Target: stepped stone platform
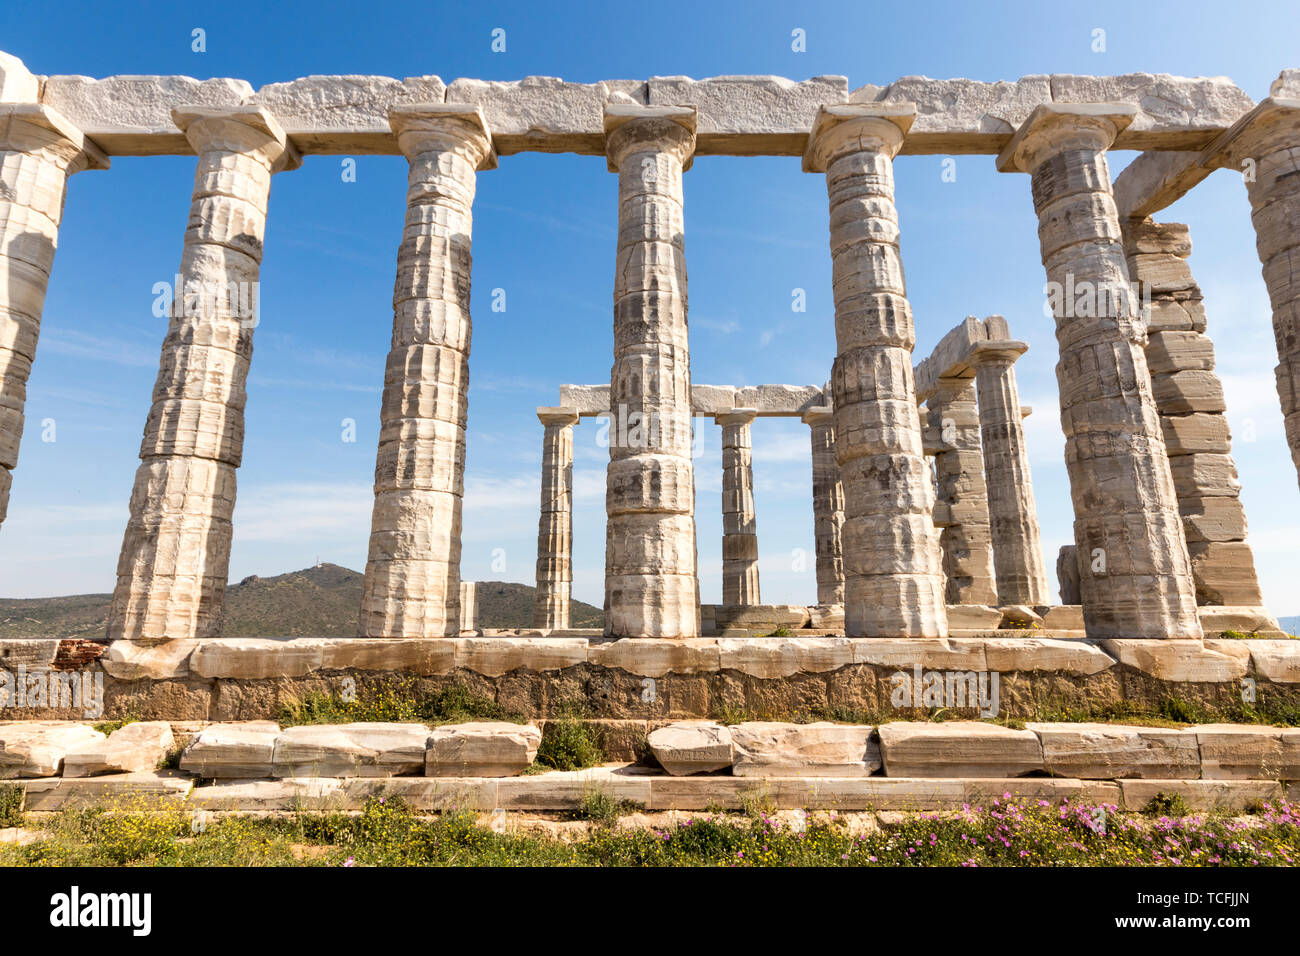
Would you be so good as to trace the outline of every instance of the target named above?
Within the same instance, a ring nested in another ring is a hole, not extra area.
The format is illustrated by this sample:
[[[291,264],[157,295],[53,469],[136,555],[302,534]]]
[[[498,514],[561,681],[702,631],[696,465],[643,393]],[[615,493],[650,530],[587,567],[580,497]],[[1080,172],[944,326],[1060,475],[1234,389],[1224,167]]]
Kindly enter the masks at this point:
[[[359,724],[280,727],[265,721],[175,728],[186,743],[176,771],[145,768],[80,777],[76,755],[106,746],[104,735],[76,722],[0,723],[0,772],[23,791],[25,811],[46,812],[80,804],[181,807],[203,811],[356,810],[376,795],[400,796],[418,810],[574,810],[594,792],[654,810],[740,809],[757,800],[783,808],[859,810],[934,810],[1014,796],[1028,799],[1111,804],[1121,809],[1141,809],[1158,795],[1179,795],[1194,809],[1243,809],[1261,801],[1300,800],[1300,729],[1250,725],[1200,725],[1181,729],[1086,723],[1032,723],[1021,729],[977,722],[893,722],[880,725],[745,723],[729,727],[705,721],[671,722],[648,735],[653,762],[609,764],[580,771],[521,774],[532,764],[542,732],[532,725],[475,722],[431,729],[421,724]],[[129,724],[107,736],[151,741],[161,763],[163,738],[154,724]]]

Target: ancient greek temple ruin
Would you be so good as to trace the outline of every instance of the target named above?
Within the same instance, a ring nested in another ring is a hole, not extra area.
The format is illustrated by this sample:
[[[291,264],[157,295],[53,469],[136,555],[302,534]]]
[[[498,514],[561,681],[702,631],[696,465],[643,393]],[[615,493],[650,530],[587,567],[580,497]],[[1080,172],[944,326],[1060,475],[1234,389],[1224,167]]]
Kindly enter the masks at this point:
[[[1098,640],[1202,640],[1206,614],[1236,612],[1267,632],[1277,629],[1260,601],[1205,308],[1189,266],[1190,234],[1159,214],[1217,168],[1243,175],[1278,346],[1277,385],[1292,457],[1300,466],[1300,71],[1285,70],[1258,104],[1226,78],[1038,76],[993,83],[913,77],[850,89],[846,78],[661,77],[582,84],[535,76],[515,82],[317,75],[254,89],[242,80],[157,76],[42,76],[0,53],[0,520],[19,468],[24,400],[69,177],[108,169],[113,156],[196,155],[190,222],[178,240],[183,285],[172,308],[151,408],[139,410],[145,426],[106,636],[140,645],[220,637],[253,332],[227,290],[258,281],[272,182],[311,155],[404,154],[411,170],[397,257],[392,346],[386,363],[369,548],[358,639],[456,638],[462,631],[460,559],[468,380],[471,222],[477,176],[509,176],[509,156],[527,151],[603,155],[619,186],[610,383],[560,387],[558,404],[538,410],[543,440],[535,629],[559,637],[570,627],[572,430],[580,418],[609,415],[605,609],[607,638],[687,640],[762,620],[750,434],[763,417],[796,416],[810,427],[810,514],[816,534],[816,600],[802,626],[852,639],[930,640],[1026,617]],[[837,354],[826,357],[829,383],[807,387],[692,383],[687,313],[683,184],[696,155],[788,156],[791,174],[825,177]],[[896,156],[984,154],[1006,175],[1026,174],[1023,200],[1038,213],[1041,253],[1059,346],[1056,364],[1076,541],[1057,560],[1061,602],[1053,602],[1042,551],[1014,366],[1027,347],[1013,333],[1036,316],[967,318],[927,351],[918,352],[901,253],[908,213],[895,207],[892,169]],[[701,609],[698,584],[692,420],[703,415],[722,427],[723,604]],[[1113,182],[1107,152],[1140,152]]]

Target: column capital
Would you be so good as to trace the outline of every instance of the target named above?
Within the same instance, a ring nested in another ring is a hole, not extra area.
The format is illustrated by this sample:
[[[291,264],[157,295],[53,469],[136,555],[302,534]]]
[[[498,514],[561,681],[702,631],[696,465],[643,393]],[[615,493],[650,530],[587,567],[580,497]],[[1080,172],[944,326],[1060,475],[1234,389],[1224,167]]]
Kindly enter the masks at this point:
[[[1281,148],[1300,146],[1300,99],[1276,97],[1268,97],[1208,145],[1201,153],[1201,166],[1213,168],[1227,167],[1238,168],[1242,161],[1253,156],[1274,151]]]
[[[997,157],[997,169],[1002,172],[1031,172],[1044,161],[1057,154],[1072,149],[1089,149],[1104,151],[1110,147],[1119,133],[1130,125],[1139,110],[1137,106],[1119,103],[1095,104],[1040,104],[1021,125]]]
[[[813,427],[824,425],[833,425],[834,411],[832,405],[822,405],[806,409],[801,415],[801,421],[806,425]]]
[[[818,109],[803,157],[802,168],[805,172],[824,173],[834,158],[846,152],[868,150],[887,153],[891,159],[900,151],[905,136],[917,116],[916,104],[908,102],[824,105]]]
[[[737,425],[750,425],[758,415],[757,409],[749,408],[734,408],[728,411],[716,413],[712,416],[719,426]]]
[[[692,166],[696,144],[697,108],[693,106],[647,106],[615,103],[605,105],[603,121],[606,144],[607,167],[610,172],[617,172],[626,156],[637,147],[650,147],[661,151],[673,153],[682,164],[683,172]]]
[[[574,408],[561,406],[553,407],[544,406],[536,408],[536,413],[539,420],[543,425],[557,425],[566,426],[576,424],[579,420],[579,412]]]
[[[397,137],[399,147],[408,160],[422,152],[437,149],[462,152],[478,171],[497,169],[498,159],[491,137],[491,133],[481,108],[466,104],[432,103],[392,105],[388,112],[389,125]]]
[[[1014,340],[986,340],[975,343],[972,347],[969,357],[970,364],[975,367],[984,366],[1004,365],[1009,366],[1015,363],[1029,348],[1026,342]]]
[[[273,172],[299,168],[301,156],[280,125],[265,108],[253,106],[223,107],[182,106],[171,109],[172,120],[185,135],[197,155],[217,150],[259,155]]]
[[[67,163],[69,173],[87,169],[108,169],[110,164],[108,156],[76,126],[59,112],[48,106],[32,103],[0,103],[0,149],[27,152],[32,152],[43,149],[52,151]]]

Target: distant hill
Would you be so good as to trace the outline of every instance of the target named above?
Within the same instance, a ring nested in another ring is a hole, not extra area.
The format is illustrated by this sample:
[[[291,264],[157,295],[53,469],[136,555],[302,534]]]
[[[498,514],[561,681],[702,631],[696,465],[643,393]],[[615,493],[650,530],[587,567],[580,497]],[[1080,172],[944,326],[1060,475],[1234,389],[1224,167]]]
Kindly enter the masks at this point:
[[[225,605],[226,619],[223,633],[227,636],[355,636],[364,575],[336,564],[321,565],[272,577],[251,576],[227,588]],[[99,638],[105,634],[111,594],[88,594],[34,599],[0,599],[0,638],[38,637]],[[531,627],[535,587],[509,582],[479,582],[477,586],[478,627],[512,628]],[[602,627],[604,614],[599,608],[574,600],[571,609],[573,627]]]

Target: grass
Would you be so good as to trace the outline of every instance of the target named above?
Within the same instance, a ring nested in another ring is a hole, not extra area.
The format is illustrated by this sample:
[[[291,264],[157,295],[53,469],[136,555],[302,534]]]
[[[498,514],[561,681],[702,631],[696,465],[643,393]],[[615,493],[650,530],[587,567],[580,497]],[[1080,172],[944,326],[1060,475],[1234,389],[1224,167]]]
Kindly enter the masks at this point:
[[[584,720],[584,712],[575,704],[560,706],[556,717],[546,722],[542,739],[536,755],[536,764],[560,771],[571,771],[600,765],[606,759],[600,742],[598,729]]]
[[[622,815],[643,811],[644,805],[625,799],[619,800],[602,791],[592,791],[584,795],[580,807],[574,814],[574,819],[584,819],[605,826],[613,826]]]
[[[23,825],[24,817],[22,810],[24,799],[24,791],[21,786],[0,784],[0,828],[18,827]]]
[[[1119,813],[1114,806],[1076,805],[1002,798],[952,814],[911,813],[870,832],[853,832],[831,813],[810,813],[806,827],[786,827],[758,804],[746,815],[705,812],[651,830],[610,826],[625,809],[610,798],[591,795],[580,812],[597,824],[573,842],[484,827],[472,811],[452,811],[433,818],[419,816],[398,798],[373,797],[358,814],[298,812],[274,819],[220,814],[195,832],[189,814],[175,806],[66,809],[40,822],[47,838],[24,846],[0,845],[0,865],[63,866],[858,866],[1236,866],[1293,865],[1300,862],[1300,807],[1263,804],[1257,817],[1244,818],[1223,813],[1188,814],[1175,800],[1155,801],[1145,814]]]
[[[280,726],[360,722],[421,722],[432,725],[492,720],[524,723],[524,717],[507,710],[489,698],[474,693],[462,684],[455,684],[435,692],[421,694],[410,679],[397,679],[369,687],[349,699],[340,694],[313,692],[300,697],[287,697],[281,701],[277,715]]]

